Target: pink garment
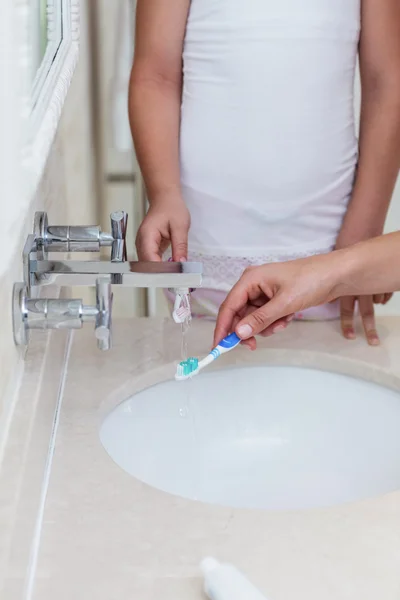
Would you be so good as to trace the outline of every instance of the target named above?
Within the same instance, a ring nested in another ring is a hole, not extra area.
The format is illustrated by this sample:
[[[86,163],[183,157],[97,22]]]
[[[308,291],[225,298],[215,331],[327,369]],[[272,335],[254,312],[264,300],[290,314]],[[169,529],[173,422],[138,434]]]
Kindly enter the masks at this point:
[[[226,293],[218,290],[201,288],[191,294],[191,302],[192,316],[195,318],[203,318],[211,320],[215,320],[218,314],[219,308],[226,297]],[[331,320],[339,318],[339,302],[333,303],[311,308],[295,315],[296,320]],[[175,298],[171,292],[165,292],[172,309]]]

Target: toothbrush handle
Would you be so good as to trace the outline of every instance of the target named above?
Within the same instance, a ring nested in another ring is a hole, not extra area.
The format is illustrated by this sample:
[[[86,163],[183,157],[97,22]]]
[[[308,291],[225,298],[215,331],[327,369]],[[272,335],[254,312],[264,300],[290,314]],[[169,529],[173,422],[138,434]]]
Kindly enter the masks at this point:
[[[215,360],[216,360],[217,356],[214,356],[211,351],[205,358],[199,362],[199,369],[202,369],[210,364]]]
[[[222,355],[232,350],[239,345],[241,340],[234,334],[232,334],[220,342],[209,354],[204,360],[209,364],[218,358]]]
[[[237,347],[240,343],[240,338],[235,334],[231,334],[223,339],[204,359],[200,361],[198,366],[200,370],[207,366],[222,355],[232,350]]]
[[[234,332],[223,339],[218,345],[212,352],[219,355],[231,351],[239,345],[241,341],[239,337],[235,333]]]

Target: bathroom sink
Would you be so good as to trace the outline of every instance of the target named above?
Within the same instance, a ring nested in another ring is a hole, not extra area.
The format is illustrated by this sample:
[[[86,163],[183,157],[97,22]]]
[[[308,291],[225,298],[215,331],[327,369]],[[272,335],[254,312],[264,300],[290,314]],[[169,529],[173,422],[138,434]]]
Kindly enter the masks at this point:
[[[151,486],[181,497],[224,506],[265,509],[300,509],[329,506],[371,497],[400,489],[400,394],[368,382],[333,373],[293,367],[271,367],[265,366],[206,372],[186,382],[169,381],[147,389],[123,402],[105,419],[100,432],[101,441],[111,458],[128,473]]]

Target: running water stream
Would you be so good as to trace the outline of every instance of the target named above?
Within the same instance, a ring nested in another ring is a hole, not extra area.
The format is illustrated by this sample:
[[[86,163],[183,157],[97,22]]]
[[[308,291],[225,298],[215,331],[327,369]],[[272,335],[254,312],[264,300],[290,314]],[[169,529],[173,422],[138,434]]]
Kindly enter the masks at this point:
[[[191,429],[192,454],[194,463],[192,472],[193,474],[193,497],[197,500],[197,485],[196,483],[198,475],[198,448],[196,430],[196,423],[194,406],[193,387],[193,383],[191,378],[178,384],[185,386],[184,402],[179,411],[181,418],[188,419]],[[189,357],[188,344],[189,346],[189,337],[191,326],[190,296],[187,295],[183,297],[183,303],[189,308],[187,316],[181,325],[181,361],[186,361]]]
[[[189,295],[185,295],[182,301],[185,305],[185,307],[189,308],[187,316],[181,325],[181,361],[185,361],[189,359],[188,346],[188,339],[191,326],[191,320],[192,320],[190,308],[190,299]],[[181,417],[186,418],[190,415],[190,396],[189,394],[191,378],[188,379],[188,380],[182,383],[186,385],[187,390],[187,394],[185,400],[185,405],[180,409],[180,413]]]

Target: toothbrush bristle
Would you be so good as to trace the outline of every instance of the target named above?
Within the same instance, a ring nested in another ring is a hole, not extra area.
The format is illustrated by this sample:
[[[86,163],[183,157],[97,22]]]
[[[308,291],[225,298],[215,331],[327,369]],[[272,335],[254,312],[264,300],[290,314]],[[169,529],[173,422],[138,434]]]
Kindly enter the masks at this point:
[[[199,361],[197,358],[190,358],[187,360],[180,362],[177,367],[176,378],[186,378],[191,376],[198,369]]]

